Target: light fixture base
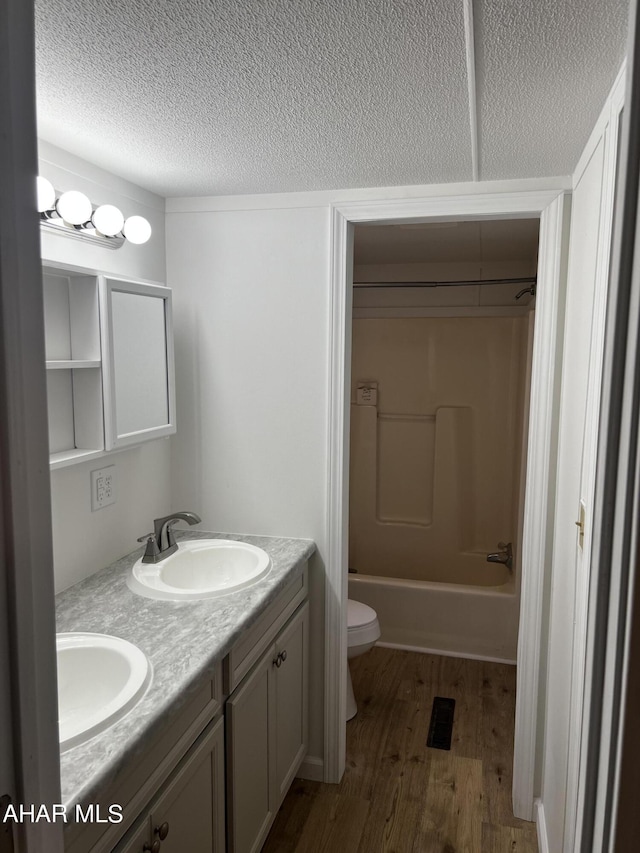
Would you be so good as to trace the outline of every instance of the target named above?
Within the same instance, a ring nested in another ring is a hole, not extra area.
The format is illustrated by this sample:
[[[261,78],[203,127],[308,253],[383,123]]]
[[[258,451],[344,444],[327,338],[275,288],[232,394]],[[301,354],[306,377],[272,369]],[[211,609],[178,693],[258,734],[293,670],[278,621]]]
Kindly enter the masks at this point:
[[[87,228],[83,227],[79,228],[66,224],[60,219],[50,219],[40,218],[40,224],[44,233],[54,233],[75,239],[82,239],[85,243],[88,242],[100,246],[104,248],[117,249],[123,246],[125,242],[125,238],[120,235],[109,237],[96,233],[95,229]]]

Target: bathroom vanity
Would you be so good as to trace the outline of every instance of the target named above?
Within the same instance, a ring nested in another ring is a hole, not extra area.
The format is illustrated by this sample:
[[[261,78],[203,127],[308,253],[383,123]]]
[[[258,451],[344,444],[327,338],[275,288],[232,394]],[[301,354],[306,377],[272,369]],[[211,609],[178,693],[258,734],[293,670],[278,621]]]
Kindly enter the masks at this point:
[[[178,534],[179,541],[215,537],[249,542],[267,551],[272,563],[269,573],[250,587],[210,600],[180,602],[144,599],[128,590],[126,577],[141,551],[131,554],[58,596],[58,631],[108,632],[136,644],[147,656],[154,672],[145,697],[124,717],[101,734],[61,754],[62,798],[70,814],[78,803],[85,813],[91,803],[104,822],[69,821],[65,833],[66,853],[185,853],[248,853],[259,850],[306,752],[308,701],[308,560],[316,548],[311,541],[263,537],[240,537],[190,531]],[[122,805],[122,822],[108,823],[109,805]]]

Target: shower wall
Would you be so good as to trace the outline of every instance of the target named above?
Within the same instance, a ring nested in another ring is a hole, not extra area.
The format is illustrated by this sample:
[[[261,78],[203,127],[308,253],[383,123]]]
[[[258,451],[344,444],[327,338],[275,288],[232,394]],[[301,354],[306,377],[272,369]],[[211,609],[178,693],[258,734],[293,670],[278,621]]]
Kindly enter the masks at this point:
[[[365,575],[483,586],[500,586],[511,579],[505,566],[486,562],[487,553],[498,549],[498,541],[511,541],[517,554],[519,470],[522,439],[527,337],[526,316],[467,316],[358,319],[353,320],[349,567]]]

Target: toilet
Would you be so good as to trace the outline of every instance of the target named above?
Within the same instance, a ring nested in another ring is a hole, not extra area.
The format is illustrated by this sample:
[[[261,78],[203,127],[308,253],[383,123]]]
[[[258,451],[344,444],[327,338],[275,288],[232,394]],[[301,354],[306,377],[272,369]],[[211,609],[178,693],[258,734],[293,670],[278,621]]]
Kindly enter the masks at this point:
[[[379,638],[381,633],[376,611],[364,603],[349,599],[347,611],[348,660],[363,654],[371,649]],[[347,696],[346,719],[351,720],[357,713],[357,706],[354,694],[349,666],[347,664]]]

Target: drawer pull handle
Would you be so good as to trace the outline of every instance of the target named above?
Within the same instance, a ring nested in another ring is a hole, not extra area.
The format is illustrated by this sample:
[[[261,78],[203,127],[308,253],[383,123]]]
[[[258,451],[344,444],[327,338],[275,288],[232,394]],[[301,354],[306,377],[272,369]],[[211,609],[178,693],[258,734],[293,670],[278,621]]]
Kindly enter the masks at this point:
[[[160,826],[155,828],[154,832],[159,838],[162,841],[166,839],[169,833],[169,823],[165,821]]]
[[[161,843],[160,839],[156,839],[152,845],[145,843],[144,848],[143,846],[143,851],[148,851],[151,853],[160,853]]]
[[[277,657],[272,660],[272,664],[278,668],[279,668],[286,659],[287,658],[287,654],[286,650],[282,650],[284,651],[278,653]]]

